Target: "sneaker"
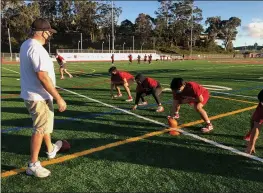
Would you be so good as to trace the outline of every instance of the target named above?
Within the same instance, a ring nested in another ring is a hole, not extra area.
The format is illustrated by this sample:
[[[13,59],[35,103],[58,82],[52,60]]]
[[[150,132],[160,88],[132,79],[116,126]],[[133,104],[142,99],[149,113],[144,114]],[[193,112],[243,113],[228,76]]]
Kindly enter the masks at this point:
[[[128,102],[132,102],[133,100],[133,98],[131,97],[127,97],[129,98],[125,101]]]
[[[63,142],[61,140],[57,141],[54,145],[53,143],[53,147],[54,147],[52,152],[48,153],[50,152],[46,152],[49,159],[55,158],[56,155],[59,150],[61,149],[62,145]]]
[[[60,79],[62,80],[66,78],[62,77]]]
[[[144,106],[148,105],[148,102],[146,101],[139,103],[138,106]]]
[[[179,119],[180,118],[179,113],[175,113],[173,117],[171,118],[175,119]]]
[[[252,134],[248,133],[244,136],[243,140],[244,138],[244,140],[249,142],[250,140],[251,135]]]
[[[26,174],[28,175],[37,177],[42,178],[48,177],[51,173],[50,171],[43,167],[42,167],[40,162],[38,162],[40,161],[36,162],[30,166],[30,164],[28,164],[28,169],[27,167]]]
[[[114,95],[114,98],[117,98],[122,97],[122,93],[116,95]]]
[[[155,111],[158,112],[163,112],[164,111],[164,107],[162,106],[158,106],[157,110]]]
[[[212,129],[213,131],[213,125],[210,123],[206,125],[206,127],[201,129],[201,130],[203,133],[207,133],[211,131]]]
[[[68,77],[73,78],[73,76],[71,75]]]

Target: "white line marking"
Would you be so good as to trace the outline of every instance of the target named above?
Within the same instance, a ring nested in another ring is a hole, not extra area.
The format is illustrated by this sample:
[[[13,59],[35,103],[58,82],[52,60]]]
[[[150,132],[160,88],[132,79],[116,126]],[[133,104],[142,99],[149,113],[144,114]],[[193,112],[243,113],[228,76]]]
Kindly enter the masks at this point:
[[[210,92],[217,93],[228,95],[241,97],[254,99],[257,100],[257,98],[255,97],[242,95],[238,95],[230,93],[222,92],[212,91]]]
[[[1,67],[4,69],[15,73],[20,74],[19,72],[8,69],[9,68]]]
[[[222,86],[214,85],[201,85],[210,90],[232,90],[232,88]]]
[[[223,149],[228,150],[236,154],[249,158],[260,162],[263,163],[263,159],[256,156],[245,153],[238,150],[234,148],[230,147],[224,145],[208,139],[200,137],[200,136],[187,132],[181,129],[176,129],[180,132],[185,135],[190,136],[196,139],[198,139],[205,142],[215,146]],[[166,127],[170,127],[169,126],[165,124],[136,114],[131,112],[124,109],[119,108],[100,101],[77,93],[63,88],[58,86],[57,87],[63,90],[76,95],[98,103],[103,105],[123,112],[134,116],[138,118],[143,119],[150,122]],[[19,72],[13,71],[14,72],[19,74]],[[4,68],[7,70],[10,70],[8,69]]]
[[[263,159],[256,156],[245,153],[238,150],[234,148],[230,147],[224,145],[208,139],[200,137],[200,136],[187,132],[181,129],[176,129],[180,132],[185,135],[190,136],[196,139],[198,139],[205,142],[215,146],[223,149],[228,150],[236,154],[249,158],[260,162],[263,163]],[[158,121],[153,120],[142,116],[131,112],[124,109],[119,108],[106,103],[100,101],[89,97],[72,91],[65,89],[61,87],[57,87],[59,88],[70,93],[87,99],[91,101],[96,102],[105,106],[121,111],[127,114],[132,115],[138,118],[154,123],[165,127],[169,127],[169,126],[165,124]]]
[[[204,86],[206,89],[211,90],[223,91],[226,90],[232,90],[232,88],[222,86],[214,85],[201,85]],[[171,86],[169,84],[161,84],[164,85]]]
[[[247,98],[258,100],[256,99],[258,98],[250,96],[240,95],[230,93],[224,92],[211,91],[209,92],[216,93],[217,93],[225,95],[235,96]],[[171,89],[169,88],[164,88],[163,91],[171,91]],[[161,84],[164,85],[169,85],[167,84]]]

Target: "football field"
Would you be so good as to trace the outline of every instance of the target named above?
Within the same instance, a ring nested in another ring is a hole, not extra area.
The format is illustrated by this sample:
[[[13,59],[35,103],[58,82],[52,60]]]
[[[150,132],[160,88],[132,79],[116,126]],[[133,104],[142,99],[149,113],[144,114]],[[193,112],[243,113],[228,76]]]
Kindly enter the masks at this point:
[[[154,112],[157,107],[152,96],[145,97],[149,105],[142,107],[138,107],[136,111],[131,111],[134,102],[125,102],[127,95],[123,88],[120,88],[124,97],[112,100],[110,96],[110,78],[108,70],[112,65],[108,62],[69,63],[67,66],[74,78],[59,79],[58,66],[55,62],[57,85],[60,93],[67,103],[67,111],[59,113],[55,103],[55,118],[54,131],[52,135],[53,141],[65,138],[71,145],[70,153],[59,153],[55,159],[47,160],[44,144],[40,153],[40,160],[43,166],[51,171],[51,176],[44,179],[30,177],[25,174],[26,165],[30,155],[30,140],[32,132],[32,121],[24,105],[23,100],[19,98],[20,88],[19,64],[2,65],[2,72],[1,83],[2,87],[1,104],[2,115],[1,146],[1,184],[2,192],[130,192],[263,192],[263,142],[261,134],[257,142],[256,154],[250,156],[244,153],[246,143],[243,138],[250,126],[250,118],[258,103],[257,95],[263,87],[263,60],[223,60],[216,59],[208,61],[195,60],[191,61],[155,61],[150,65],[142,62],[139,66],[136,61],[130,65],[126,62],[117,62],[116,67],[120,70],[127,71],[134,75],[140,72],[159,81],[165,90],[161,98],[165,111],[161,113]],[[170,136],[167,124],[167,115],[169,115],[172,102],[172,94],[168,87],[173,77],[181,77],[185,80],[198,82],[210,90],[211,97],[205,108],[215,128],[211,133],[205,134],[199,132],[203,125],[198,113],[189,105],[181,105],[179,127],[183,133],[179,136]],[[135,83],[130,89],[135,98]]]

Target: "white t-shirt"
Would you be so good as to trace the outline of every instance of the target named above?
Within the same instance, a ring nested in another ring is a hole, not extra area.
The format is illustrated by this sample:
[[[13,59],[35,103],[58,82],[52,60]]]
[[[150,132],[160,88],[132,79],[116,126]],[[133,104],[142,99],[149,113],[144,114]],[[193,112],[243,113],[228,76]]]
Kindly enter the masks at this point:
[[[24,100],[37,101],[50,99],[53,100],[53,97],[45,90],[37,76],[36,72],[43,71],[47,72],[49,77],[50,77],[54,86],[56,85],[55,78],[54,65],[47,51],[37,40],[33,39],[27,39],[22,45],[20,49],[20,72],[21,78],[20,76],[21,93],[20,95]]]

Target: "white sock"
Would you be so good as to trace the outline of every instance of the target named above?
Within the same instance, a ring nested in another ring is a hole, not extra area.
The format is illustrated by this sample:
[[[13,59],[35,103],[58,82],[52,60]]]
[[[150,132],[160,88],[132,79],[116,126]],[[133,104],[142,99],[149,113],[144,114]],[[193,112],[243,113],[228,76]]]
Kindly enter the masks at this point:
[[[207,121],[207,124],[210,124],[210,121]]]

